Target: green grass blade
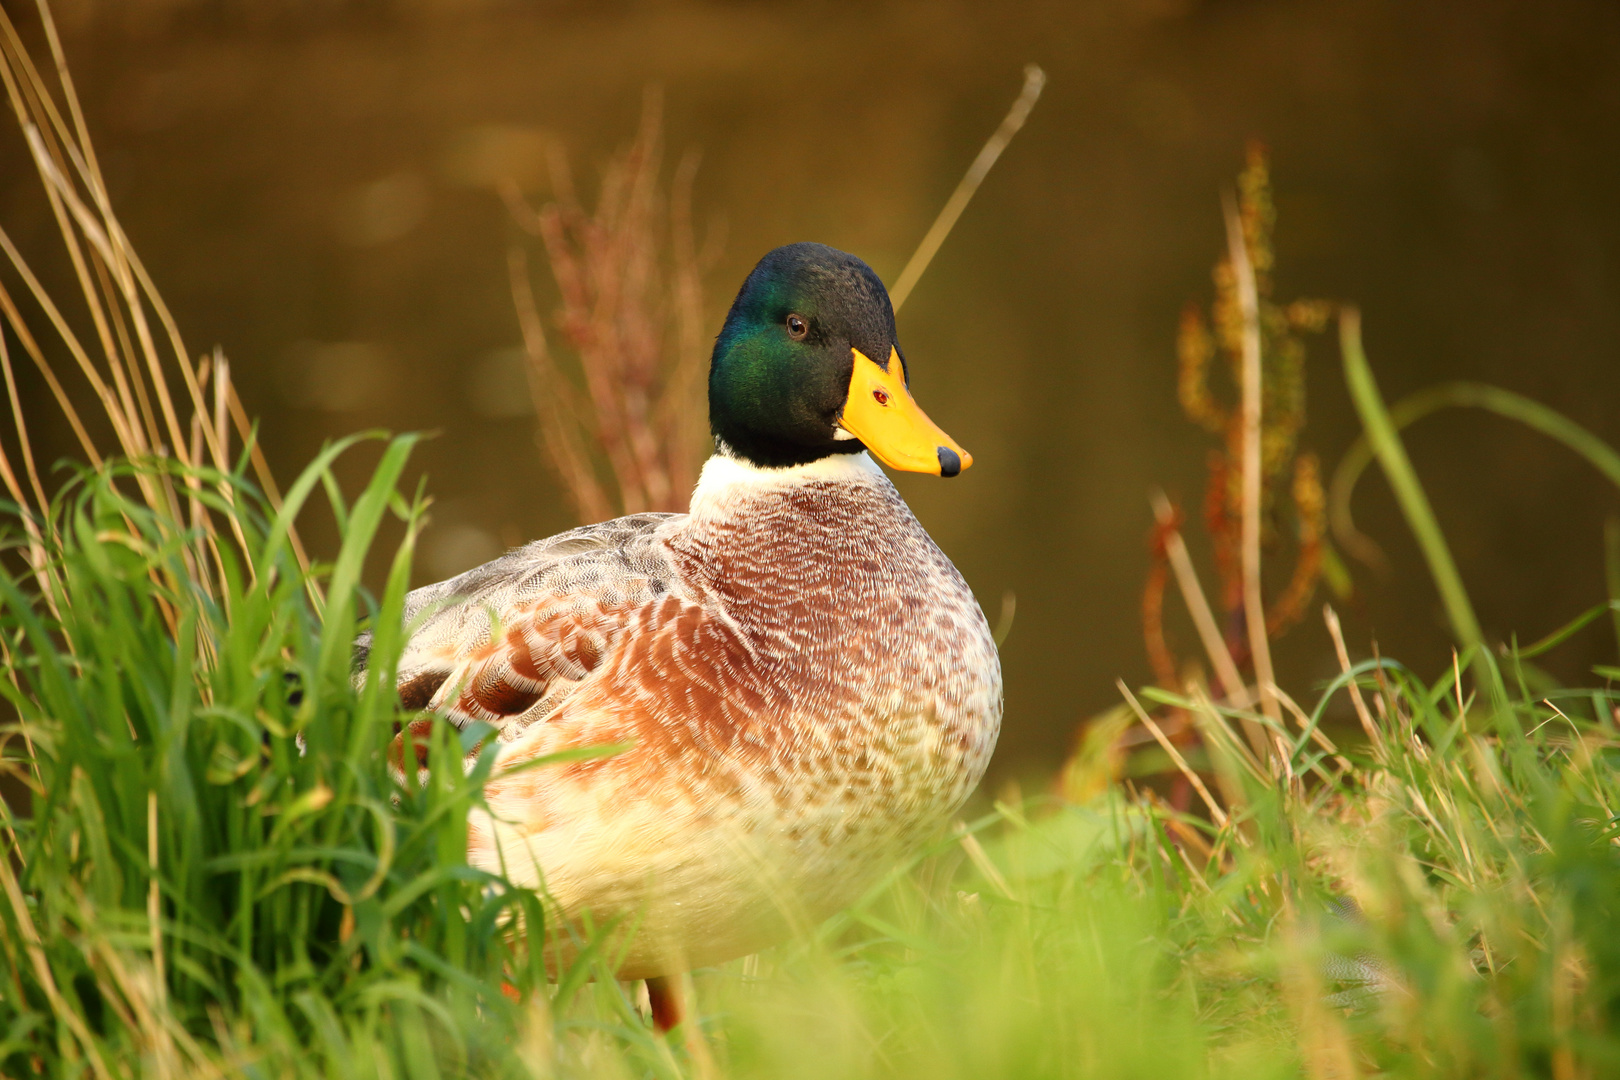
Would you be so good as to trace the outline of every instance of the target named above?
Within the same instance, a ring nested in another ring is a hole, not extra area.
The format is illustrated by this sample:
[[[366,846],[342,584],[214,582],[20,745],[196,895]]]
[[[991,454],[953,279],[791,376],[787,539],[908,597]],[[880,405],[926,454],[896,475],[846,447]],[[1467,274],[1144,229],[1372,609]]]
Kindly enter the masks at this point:
[[[1596,435],[1538,401],[1495,386],[1467,381],[1449,382],[1415,392],[1389,407],[1388,414],[1396,431],[1446,408],[1480,408],[1523,424],[1558,441],[1591,464],[1610,481],[1620,488],[1620,454]],[[1351,445],[1336,468],[1329,488],[1328,511],[1334,534],[1346,548],[1375,563],[1379,558],[1376,545],[1355,528],[1350,501],[1358,481],[1375,457],[1368,435],[1363,434]]]
[[[1568,640],[1580,631],[1606,614],[1620,615],[1620,600],[1612,600],[1595,605],[1579,615],[1574,619],[1530,645],[1516,650],[1517,657],[1528,659],[1544,654]]]
[[[1617,648],[1620,648],[1620,515],[1611,515],[1606,519],[1604,531],[1605,577],[1607,590],[1614,614],[1613,617]]]
[[[365,490],[348,513],[348,528],[328,585],[326,605],[327,631],[324,636],[320,655],[319,670],[323,677],[347,678],[354,626],[356,622],[355,597],[364,563],[412,449],[420,437],[409,433],[392,439]]]
[[[1347,308],[1340,315],[1341,345],[1346,382],[1371,447],[1385,473],[1408,524],[1420,546],[1442,600],[1459,648],[1474,650],[1476,674],[1484,685],[1493,685],[1490,666],[1484,654],[1483,635],[1469,597],[1433,511],[1382,398],[1362,347],[1359,312]]]

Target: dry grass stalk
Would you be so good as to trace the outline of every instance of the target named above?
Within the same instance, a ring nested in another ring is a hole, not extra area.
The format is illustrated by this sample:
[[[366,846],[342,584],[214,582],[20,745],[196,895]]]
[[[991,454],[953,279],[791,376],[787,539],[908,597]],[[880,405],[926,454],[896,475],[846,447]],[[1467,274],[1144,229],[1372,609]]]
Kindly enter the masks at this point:
[[[1251,657],[1259,689],[1260,708],[1271,718],[1280,721],[1280,711],[1272,688],[1275,682],[1266,627],[1265,607],[1262,594],[1260,549],[1261,489],[1261,447],[1262,389],[1259,296],[1241,218],[1235,201],[1229,195],[1224,202],[1230,261],[1235,281],[1241,319],[1241,548],[1242,604]]]
[[[1174,572],[1179,590],[1194,622],[1207,656],[1214,668],[1228,702],[1235,708],[1243,708],[1251,699],[1251,694],[1215,622],[1213,614],[1176,522],[1175,510],[1162,492],[1154,492],[1152,502],[1165,553],[1165,562]],[[1245,736],[1261,758],[1266,754],[1264,734],[1257,722],[1245,719],[1244,724]]]
[[[219,351],[194,361],[154,283],[130,244],[111,206],[48,5],[40,0],[37,17],[54,69],[36,65],[10,12],[0,7],[0,76],[74,275],[82,308],[70,310],[57,302],[6,230],[0,227],[0,251],[23,288],[14,296],[10,282],[0,283],[0,364],[15,432],[9,447],[0,441],[0,485],[22,510],[22,553],[47,605],[65,593],[50,551],[50,492],[42,478],[13,363],[12,340],[38,370],[89,465],[100,466],[112,456],[173,466],[132,470],[127,478],[166,535],[177,540],[183,580],[162,582],[169,589],[211,589],[224,572],[223,545],[248,546],[234,513],[227,515],[234,534],[222,534],[202,498],[204,483],[229,505],[236,496],[232,481],[208,479],[205,471],[232,473],[232,427],[251,460],[270,503],[279,510],[282,501],[230,378],[230,368]],[[158,859],[157,792],[148,790],[148,864],[152,869],[147,904],[150,962],[101,935],[89,899],[74,893],[100,998],[140,1041],[142,1054],[157,1076],[220,1076],[221,1072],[167,1010],[161,892],[156,871]],[[8,828],[9,852],[0,857],[0,880],[38,983],[89,1076],[112,1077],[96,1036],[54,982],[36,926],[12,868],[22,864],[17,836]],[[76,401],[87,389],[106,418],[114,443],[99,447]],[[295,529],[288,536],[297,559],[309,565]],[[21,727],[35,775],[39,776],[30,733]],[[173,607],[162,605],[171,633],[176,630]],[[201,641],[201,662],[209,663],[211,642]],[[64,353],[76,375],[57,371]],[[14,970],[25,958],[8,954]],[[43,318],[48,334],[30,324]],[[251,573],[253,560],[236,560]]]
[[[1187,417],[1224,441],[1221,449],[1210,454],[1205,506],[1206,525],[1213,543],[1229,649],[1240,664],[1253,664],[1256,642],[1251,627],[1259,622],[1272,637],[1283,632],[1301,617],[1318,581],[1331,566],[1341,592],[1345,583],[1325,539],[1325,503],[1316,457],[1298,448],[1304,420],[1304,336],[1322,331],[1335,306],[1322,300],[1298,300],[1283,305],[1271,300],[1272,234],[1275,217],[1270,195],[1269,171],[1263,147],[1251,145],[1234,205],[1228,205],[1228,250],[1214,268],[1216,293],[1208,321],[1195,305],[1184,310],[1178,341],[1180,401]],[[1257,505],[1259,548],[1274,549],[1282,538],[1279,522],[1285,504],[1279,493],[1286,492],[1295,522],[1295,564],[1288,583],[1269,606],[1250,611],[1252,544],[1245,541],[1256,523],[1246,508]],[[1211,384],[1216,355],[1222,356],[1239,401],[1232,407],[1219,400]],[[1251,360],[1258,356],[1259,389],[1255,393]],[[1258,436],[1258,475],[1250,468]]]
[[[702,266],[692,235],[689,203],[698,158],[688,153],[677,167],[667,195],[661,188],[662,128],[657,95],[649,94],[637,138],[606,167],[595,211],[587,212],[576,200],[565,160],[554,153],[552,167],[556,200],[535,212],[511,183],[501,191],[516,222],[542,241],[561,303],[554,323],[577,361],[578,377],[571,377],[550,346],[529,279],[526,252],[514,245],[509,257],[514,300],[524,337],[541,441],[584,521],[648,510],[682,510],[707,450],[705,437]]]
[[[229,474],[232,468],[228,414],[244,444],[252,433],[221,356],[194,363],[169,311],[113,213],[48,5],[40,0],[38,17],[54,63],[54,88],[33,61],[10,14],[0,9],[0,75],[73,269],[93,334],[87,346],[4,229],[0,229],[0,249],[55,335],[54,347],[65,350],[109,422],[119,455],[132,459],[166,458],[180,466],[180,487],[171,473],[143,469],[132,478],[147,505],[165,521],[199,529],[184,553],[186,569],[205,585],[222,564],[212,520],[197,498],[199,466]],[[26,513],[27,557],[37,577],[49,574],[40,530],[50,508],[23,415],[9,350],[0,341],[0,362],[17,431],[16,449],[23,465],[20,477],[0,444],[0,482]],[[90,465],[100,465],[107,455],[92,439],[68,389],[9,288],[0,283],[0,316],[43,377]],[[281,499],[261,453],[253,447],[252,460],[259,479],[274,507]],[[181,397],[171,391],[170,379],[177,374],[184,388]],[[229,484],[220,482],[217,491],[228,502],[234,497]],[[295,554],[308,565],[295,531],[291,538]]]
[[[1214,798],[1195,770],[1191,768],[1174,744],[1142,706],[1122,680],[1117,680],[1116,685],[1129,704],[1138,719],[1170,757],[1172,761],[1204,802],[1215,822],[1224,827],[1227,823],[1227,814]]]
[[[5,892],[21,933],[39,984],[47,996],[53,1013],[62,1020],[88,1059],[94,1075],[100,1080],[110,1080],[111,1075],[99,1051],[97,1041],[79,1013],[63,1001],[45,954],[44,948],[23,893],[13,872],[9,856],[0,859],[0,886]]]
[[[978,838],[969,830],[964,822],[957,821],[954,827],[960,846],[973,864],[997,890],[1004,897],[1009,900],[1017,901],[1017,897],[1005,877],[990,858]]]
[[[992,167],[1025,122],[1044,89],[1046,75],[1039,65],[1026,64],[1022,89],[1002,121],[986,142],[941,210],[890,290],[893,309],[899,311]]]
[[[1182,685],[1163,635],[1161,618],[1163,580],[1173,566],[1179,588],[1197,626],[1207,652],[1223,682],[1228,702],[1235,708],[1245,708],[1255,695],[1243,682],[1218,631],[1182,539],[1174,510],[1161,493],[1155,493],[1154,504],[1158,522],[1155,531],[1155,559],[1151,568],[1144,603],[1144,634],[1154,657],[1161,687]],[[1171,738],[1188,746],[1202,737],[1208,746],[1208,736],[1200,723],[1187,723],[1186,709],[1167,709],[1167,722],[1176,729]],[[1260,760],[1272,761],[1271,743],[1263,726],[1250,715],[1240,714],[1239,719],[1249,745]],[[1184,808],[1188,797],[1187,772],[1183,769],[1172,795],[1175,807]],[[1196,676],[1188,681],[1192,690],[1201,693]],[[1230,805],[1233,794],[1223,782],[1223,793]]]
[[[1175,580],[1225,700],[1240,709],[1253,700],[1277,730],[1268,733],[1255,717],[1238,714],[1250,750],[1280,775],[1290,775],[1292,755],[1280,733],[1284,717],[1271,660],[1270,640],[1298,620],[1328,566],[1338,568],[1325,541],[1325,502],[1316,457],[1298,449],[1304,420],[1303,335],[1322,331],[1336,306],[1316,299],[1277,304],[1271,298],[1273,208],[1265,150],[1253,143],[1235,195],[1223,199],[1228,248],[1213,270],[1216,293],[1208,321],[1195,305],[1184,310],[1178,342],[1180,401],[1188,418],[1224,440],[1221,449],[1211,453],[1204,511],[1219,580],[1217,605],[1212,607],[1187,551],[1178,510],[1162,493],[1155,493],[1150,567],[1143,593],[1143,638],[1159,685],[1175,690],[1183,681],[1179,663],[1164,633],[1163,600],[1169,581]],[[1262,572],[1263,553],[1278,546],[1285,499],[1295,521],[1295,565],[1286,585],[1267,605]],[[1222,356],[1236,397],[1232,405],[1220,401],[1210,385],[1216,355]],[[1322,746],[1319,731],[1310,737]]]
[[[1141,617],[1144,642],[1156,682],[1162,686],[1177,686],[1181,682],[1176,659],[1169,646],[1164,625],[1164,598],[1172,569],[1169,551],[1171,537],[1179,537],[1180,516],[1167,504],[1168,513],[1157,520],[1149,541],[1151,555],[1148,572],[1143,588],[1141,604]]]
[[[1257,752],[1236,735],[1227,718],[1209,697],[1203,686],[1193,684],[1190,695],[1193,705],[1190,713],[1206,746],[1221,749],[1233,761],[1241,765],[1254,780],[1263,784],[1271,781],[1265,762],[1269,759],[1269,745]],[[1234,784],[1230,791],[1223,782],[1223,794],[1229,807],[1237,807],[1245,800],[1241,790]],[[1216,768],[1216,776],[1220,778],[1220,769]]]

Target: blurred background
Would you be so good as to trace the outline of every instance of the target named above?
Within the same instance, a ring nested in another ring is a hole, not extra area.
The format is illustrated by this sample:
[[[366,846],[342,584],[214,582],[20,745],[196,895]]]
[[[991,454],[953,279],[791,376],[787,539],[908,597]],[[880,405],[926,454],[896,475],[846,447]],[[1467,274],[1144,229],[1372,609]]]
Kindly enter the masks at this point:
[[[1017,594],[1017,616],[1004,650],[1008,710],[996,776],[1048,775],[1086,717],[1117,702],[1114,680],[1151,677],[1140,625],[1155,485],[1199,517],[1212,438],[1185,418],[1177,401],[1177,326],[1184,305],[1212,298],[1211,267],[1225,244],[1220,203],[1254,138],[1269,147],[1277,215],[1275,293],[1360,303],[1370,358],[1389,401],[1442,379],[1477,378],[1540,399],[1612,442],[1620,441],[1620,11],[1606,0],[1410,2],[1391,0],[1095,0],[1085,3],[391,0],[62,0],[54,8],[115,207],[196,354],[221,346],[279,478],[292,478],[327,439],[365,428],[435,431],[414,461],[436,501],[416,571],[422,585],[577,523],[576,510],[538,445],[507,261],[512,246],[528,251],[539,311],[548,324],[560,301],[539,243],[517,225],[498,189],[509,182],[535,207],[557,198],[550,163],[565,154],[582,202],[591,208],[606,163],[635,136],[650,86],[662,93],[665,183],[688,150],[701,153],[690,200],[702,271],[705,349],[748,268],[771,246],[810,238],[857,253],[891,283],[1019,87],[1026,61],[1047,70],[1046,93],[907,303],[898,321],[921,405],[976,455],[975,469],[954,482],[903,475],[896,482],[996,620],[1005,593]],[[1446,412],[1413,427],[1407,439],[1490,637],[1537,638],[1603,597],[1602,528],[1620,498],[1590,467],[1550,441],[1482,412]],[[1357,595],[1341,605],[1350,641],[1436,672],[1451,648],[1433,586],[1376,469],[1356,495],[1357,521],[1389,554],[1386,573],[1351,564]],[[50,286],[72,278],[25,147],[9,130],[0,153],[0,222]],[[1331,470],[1357,432],[1332,333],[1308,339],[1305,445]],[[1314,613],[1277,645],[1280,682],[1301,690],[1337,669]],[[24,408],[46,460],[73,454],[71,439],[34,372],[18,368]],[[1614,659],[1608,631],[1588,631],[1546,659],[1565,678]],[[1197,643],[1174,599],[1167,634],[1184,658]],[[25,34],[39,29],[32,2],[0,0]],[[305,536],[329,552],[331,524],[312,520]],[[1188,539],[1207,573],[1208,545],[1195,525]]]

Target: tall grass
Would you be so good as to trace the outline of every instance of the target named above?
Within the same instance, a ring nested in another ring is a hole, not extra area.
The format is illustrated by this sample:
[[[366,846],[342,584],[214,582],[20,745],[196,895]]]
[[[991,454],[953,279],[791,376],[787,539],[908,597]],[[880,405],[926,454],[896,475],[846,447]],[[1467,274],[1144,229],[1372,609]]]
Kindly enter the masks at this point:
[[[1230,727],[1232,713],[1201,700],[1154,694],[1191,711],[1208,731],[1226,825],[1111,790],[1086,807],[1003,808],[998,836],[985,846],[1000,885],[972,872],[930,886],[924,874],[852,917],[868,938],[829,976],[822,970],[767,991],[748,1016],[751,1058],[739,1075],[943,1076],[1292,1075],[1601,1075],[1614,1068],[1617,965],[1613,694],[1605,692],[1510,702],[1511,724],[1485,710],[1459,709],[1453,678],[1428,686],[1394,663],[1361,663],[1336,682],[1314,711],[1361,683],[1377,737],[1361,750],[1329,753],[1291,733],[1285,776],[1269,776]],[[1503,738],[1520,725],[1534,735]]]
[[[346,541],[329,568],[323,616],[282,539],[286,516],[320,486],[336,446],[292,488],[282,514],[267,513],[240,477],[199,476],[238,493],[209,509],[239,516],[255,565],[225,564],[221,597],[167,587],[182,543],[128,493],[133,465],[86,472],[59,498],[44,528],[62,586],[47,598],[21,573],[0,586],[11,708],[6,765],[28,776],[33,807],[7,814],[0,914],[0,1072],[5,1075],[522,1076],[1140,1076],[1601,1074],[1620,1058],[1620,860],[1615,859],[1616,693],[1550,688],[1511,650],[1500,666],[1506,697],[1477,701],[1459,666],[1429,684],[1390,660],[1354,663],[1291,723],[1150,687],[1142,698],[1186,710],[1204,736],[1205,812],[1190,814],[1112,784],[1084,803],[1003,803],[803,941],[696,976],[697,1023],[671,1042],[653,1036],[600,955],[550,981],[523,933],[541,927],[532,896],[465,866],[463,821],[490,759],[459,768],[470,742],[435,730],[433,784],[419,790],[393,783],[386,762],[397,710],[387,679],[410,539],[376,605],[378,677],[356,686],[347,667],[353,621],[368,609],[353,574],[383,514],[417,512],[392,492],[410,441],[394,440],[362,496],[338,510]],[[1322,715],[1349,697],[1365,725],[1365,744],[1342,747],[1319,735]],[[1244,719],[1267,730],[1276,756],[1259,759],[1234,726]]]
[[[489,761],[467,775],[460,766],[466,746],[440,731],[429,749],[441,765],[427,788],[400,788],[389,777],[386,755],[398,711],[390,674],[412,549],[408,540],[395,557],[378,614],[380,662],[360,687],[350,679],[350,640],[363,608],[357,570],[390,503],[414,523],[418,513],[393,492],[412,440],[389,443],[370,486],[340,514],[345,538],[335,563],[319,571],[328,589],[320,612],[286,543],[287,524],[342,446],[333,447],[295,485],[281,514],[269,514],[240,476],[198,475],[198,499],[242,530],[246,559],[224,547],[214,590],[194,587],[181,560],[190,540],[130,493],[140,473],[164,466],[109,464],[70,483],[39,527],[53,564],[47,592],[26,590],[31,579],[0,580],[0,628],[8,642],[6,765],[27,784],[31,806],[4,814],[9,858],[0,861],[0,947],[11,969],[0,1002],[0,1074],[124,1074],[140,1060],[162,1075],[203,1074],[258,1061],[274,1073],[351,1074],[380,1047],[474,1060],[515,1023],[502,981],[527,994],[542,976],[512,925],[539,925],[535,898],[465,866],[465,818]]]

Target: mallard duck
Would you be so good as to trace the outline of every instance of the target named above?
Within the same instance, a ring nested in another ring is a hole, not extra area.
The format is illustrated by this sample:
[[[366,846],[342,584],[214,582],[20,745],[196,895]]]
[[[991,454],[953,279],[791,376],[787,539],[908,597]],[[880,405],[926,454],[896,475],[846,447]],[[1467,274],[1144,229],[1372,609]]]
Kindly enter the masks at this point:
[[[901,856],[941,829],[982,777],[999,733],[1003,680],[988,622],[962,576],[926,533],[872,456],[896,469],[954,477],[973,462],[914,402],[886,288],[861,259],[819,244],[797,243],[767,253],[744,281],[712,351],[708,398],[715,446],[684,514],[639,513],[537,541],[452,579],[411,592],[405,609],[412,631],[398,671],[401,702],[461,726],[479,720],[495,727],[501,744],[497,768],[469,825],[468,860],[545,893],[564,919],[623,920],[621,979],[655,978],[751,953],[850,904]],[[558,750],[627,743],[617,756],[502,775],[504,769]]]

